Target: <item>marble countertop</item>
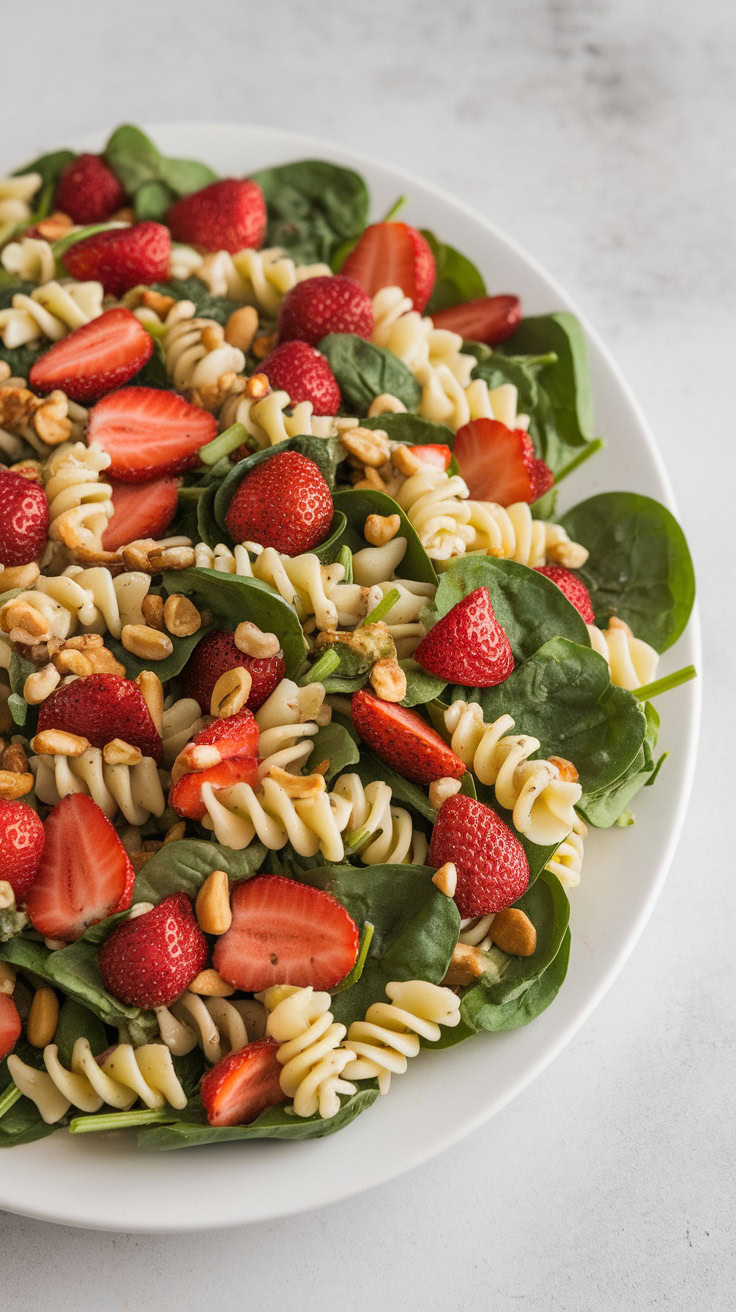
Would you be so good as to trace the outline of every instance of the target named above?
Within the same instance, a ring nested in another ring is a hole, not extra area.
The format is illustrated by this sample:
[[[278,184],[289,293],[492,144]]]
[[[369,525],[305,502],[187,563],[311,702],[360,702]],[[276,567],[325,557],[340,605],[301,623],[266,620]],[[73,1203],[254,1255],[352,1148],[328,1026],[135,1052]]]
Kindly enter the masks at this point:
[[[733,512],[733,414],[725,383],[733,373],[735,141],[736,10],[730,0],[644,4],[639,0],[459,0],[451,7],[436,0],[324,0],[318,5],[272,0],[270,6],[212,0],[205,6],[131,0],[124,6],[40,0],[13,15],[13,39],[3,72],[3,101],[18,160],[81,131],[126,120],[229,119],[298,127],[373,152],[441,183],[506,227],[564,283],[611,345],[660,439],[695,557],[705,629],[705,720],[694,796],[679,850],[658,908],[622,976],[587,1025],[548,1071],[472,1139],[404,1178],[347,1203],[276,1224],[196,1237],[100,1236],[1,1215],[3,1308],[23,1312],[39,1297],[57,1312],[152,1312],[159,1308],[322,1308],[328,1303],[357,1307],[547,1309],[726,1309],[733,1294],[733,1111],[726,1094],[733,1081],[733,875],[725,841],[734,723],[729,651],[736,636],[724,529]]]

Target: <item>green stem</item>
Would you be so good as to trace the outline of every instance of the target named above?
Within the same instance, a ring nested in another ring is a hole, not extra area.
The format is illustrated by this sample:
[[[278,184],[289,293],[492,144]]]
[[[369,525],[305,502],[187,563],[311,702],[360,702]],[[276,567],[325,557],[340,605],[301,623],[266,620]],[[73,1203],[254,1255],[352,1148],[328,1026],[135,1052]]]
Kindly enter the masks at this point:
[[[63,266],[63,256],[68,249],[75,244],[97,233],[128,226],[118,221],[97,223],[85,226],[76,231],[72,231],[52,244],[52,248],[57,264],[57,268],[60,273],[65,273]]]
[[[352,969],[342,982],[331,992],[336,993],[341,992],[349,988],[358,981],[362,974],[374,933],[374,925],[367,920],[363,926],[358,957]]]
[[[660,694],[683,684],[697,677],[697,671],[693,665],[689,665],[677,671],[648,684],[633,690],[633,696],[640,701],[648,701]]]
[[[205,491],[204,487],[191,486],[179,488],[178,495],[179,500],[185,502],[197,502]]]
[[[330,676],[340,665],[340,659],[334,648],[329,648],[316,662],[298,681],[300,686],[305,686],[312,683],[322,681]]]
[[[243,424],[236,422],[200,449],[198,454],[201,461],[207,465],[213,465],[224,456],[229,455],[245,442],[247,434]]]
[[[381,222],[390,222],[395,216],[404,206],[407,202],[407,197],[401,194],[388,210]]]
[[[342,545],[336,561],[343,566],[344,570],[343,582],[349,584],[353,583],[353,554],[351,550],[347,545]]]
[[[353,852],[358,850],[370,836],[373,831],[366,826],[347,834],[345,845],[346,851]]]
[[[77,1117],[71,1120],[69,1127],[70,1133],[84,1133],[125,1129],[140,1126],[170,1122],[172,1118],[170,1111],[162,1110],[139,1109],[131,1111],[96,1114]]]
[[[362,627],[371,624],[376,623],[384,618],[400,598],[400,594],[398,590],[394,588],[386,593],[376,607],[363,619],[358,627]]]
[[[0,1118],[15,1104],[22,1095],[20,1090],[12,1083],[0,1095]]]
[[[605,443],[602,438],[596,438],[591,441],[586,443],[581,449],[555,476],[555,485],[557,485],[564,479],[573,472],[604,447]]]

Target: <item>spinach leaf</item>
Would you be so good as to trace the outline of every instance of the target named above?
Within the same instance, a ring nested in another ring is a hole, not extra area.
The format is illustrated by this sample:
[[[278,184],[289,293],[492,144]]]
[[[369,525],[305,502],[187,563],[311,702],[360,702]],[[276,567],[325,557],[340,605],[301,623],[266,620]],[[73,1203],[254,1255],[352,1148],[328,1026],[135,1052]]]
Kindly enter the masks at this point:
[[[655,762],[654,753],[657,743],[660,721],[658,713],[652,702],[647,702],[644,707],[646,722],[645,738],[639,751],[627,770],[605,790],[589,795],[584,794],[577,808],[582,814],[587,822],[596,827],[605,828],[619,822],[635,796],[642,787],[653,784],[657,774],[666,757],[666,752]]]
[[[293,678],[301,668],[306,654],[306,644],[301,624],[295,612],[271,586],[255,579],[203,568],[195,567],[186,570],[163,573],[163,585],[168,593],[183,593],[198,599],[204,606],[209,607],[225,628],[234,629],[242,620],[253,620],[264,632],[273,632],[278,636],[283,650],[287,677]],[[180,638],[180,642],[192,641]]]
[[[236,464],[221,484],[214,498],[214,517],[225,533],[225,514],[235,491],[245,477],[266,460],[289,451],[295,451],[316,463],[331,490],[335,485],[337,466],[345,458],[346,452],[337,438],[317,438],[305,435],[296,437],[251,454]]]
[[[304,160],[257,171],[251,175],[263,191],[267,206],[268,224],[264,246],[284,246],[298,263],[329,262],[333,251],[339,243],[360,234],[366,226],[369,206],[369,193],[363,178],[354,171],[326,161]]]
[[[103,1051],[109,1045],[105,1028],[100,1019],[75,999],[67,997],[62,1004],[53,1041],[58,1045],[60,1059],[67,1068],[71,1067],[72,1053],[76,1040],[81,1037],[87,1038],[94,1056]]]
[[[418,785],[404,778],[379,758],[369,749],[362,744],[359,759],[355,770],[364,785],[381,779],[391,787],[394,801],[399,804],[410,806],[417,814],[434,823],[437,812],[430,802],[427,793]]]
[[[124,665],[127,678],[135,680],[143,670],[150,670],[154,665],[156,673],[162,682],[175,677],[184,669],[192,653],[198,644],[211,630],[212,626],[202,626],[195,634],[183,638],[169,635],[173,646],[172,654],[159,661],[151,662],[150,658],[142,658],[127,650],[120,640],[107,635],[106,644],[120,662]],[[166,590],[174,592],[181,590],[173,586]],[[193,571],[186,571],[187,575]]]
[[[163,219],[176,197],[188,195],[216,180],[217,176],[207,165],[191,160],[168,159],[162,155],[152,141],[138,128],[132,125],[122,125],[113,133],[104,150],[105,160],[132,200],[138,218]]]
[[[539,448],[539,453],[556,472],[574,452],[594,437],[593,397],[585,338],[582,328],[575,316],[566,311],[524,319],[515,332],[500,348],[500,354],[541,356],[554,353],[555,362],[542,367],[538,374],[539,400],[529,429]]]
[[[215,517],[214,510],[214,505],[219,485],[212,483],[204,489],[196,504],[196,515],[197,531],[200,539],[212,548],[222,542],[229,544],[233,541],[227,532],[221,528]]]
[[[176,200],[175,194],[164,182],[154,179],[141,184],[135,194],[133,205],[136,219],[140,221],[161,221]]]
[[[13,176],[18,176],[29,173],[39,173],[44,184],[56,182],[66,167],[77,158],[76,153],[68,149],[62,149],[39,156],[31,162],[18,169],[14,170]]]
[[[0,309],[8,308],[12,306],[13,297],[17,294],[29,295],[35,288],[36,284],[30,281],[19,281],[14,275],[8,274],[3,268],[2,272],[3,276],[7,281],[0,284]]]
[[[450,245],[440,242],[430,230],[421,230],[431,249],[436,261],[436,281],[425,312],[431,316],[435,312],[474,299],[483,297],[487,294],[484,279],[473,263]]]
[[[355,765],[360,760],[360,751],[356,743],[344,727],[335,720],[319,729],[312,741],[313,745],[308,762],[304,768],[304,772],[308,773],[324,760],[329,760],[329,766],[325,774],[327,784],[344,771]]]
[[[131,381],[129,386],[143,386],[157,388],[163,390],[168,390],[173,386],[166,370],[165,357],[162,342],[154,337],[154,346],[152,354],[147,362]]]
[[[384,430],[390,440],[404,442],[413,445],[446,445],[453,449],[455,435],[451,429],[444,425],[427,419],[417,414],[407,413],[389,413],[361,420],[361,428]]]
[[[195,276],[185,279],[175,279],[151,284],[152,289],[178,300],[191,300],[195,306],[195,314],[199,317],[211,318],[223,326],[233,311],[240,308],[239,304],[224,297],[212,294],[207,284]]]
[[[405,364],[391,352],[354,334],[333,333],[320,340],[318,348],[326,357],[339,385],[344,405],[351,414],[366,415],[373,400],[382,393],[390,393],[402,401],[408,410],[416,409],[421,399],[421,387]]]
[[[172,1120],[171,1124],[154,1126],[141,1130],[137,1136],[140,1148],[152,1150],[168,1150],[242,1140],[269,1138],[291,1140],[305,1140],[325,1137],[344,1128],[373,1103],[378,1095],[377,1087],[372,1081],[369,1087],[361,1087],[357,1093],[341,1101],[340,1111],[333,1118],[325,1119],[318,1116],[301,1118],[280,1107],[273,1107],[265,1111],[254,1121],[247,1125],[227,1127],[213,1127],[208,1125],[201,1103],[192,1103],[177,1116],[190,1118]]]
[[[406,675],[407,685],[406,693],[400,704],[407,707],[414,707],[422,705],[441,697],[446,685],[446,681],[428,673],[412,657],[398,662]]]
[[[683,531],[669,510],[652,498],[632,492],[606,492],[588,499],[566,513],[560,521],[571,536],[588,548],[590,555],[580,574],[589,590],[598,624],[605,625],[612,615],[627,622],[635,634],[661,652],[670,647],[685,629],[694,602],[695,582],[692,561]]]
[[[145,864],[137,875],[134,890],[134,902],[149,902],[156,904],[171,893],[183,891],[193,898],[213,869],[223,869],[232,882],[240,882],[259,872],[265,859],[265,847],[256,841],[243,850],[235,851],[208,840],[186,838],[179,841],[164,844]]]
[[[0,341],[0,361],[4,362],[9,366],[12,376],[27,378],[34,363],[52,344],[46,341],[34,342],[14,348],[6,348]],[[19,288],[13,287],[13,295]]]
[[[583,789],[589,793],[603,789],[619,778],[635,759],[644,739],[646,720],[643,710],[631,693],[611,685],[607,662],[591,649],[562,638],[554,638],[546,643],[513,672],[505,682],[493,688],[481,690],[478,697],[486,720],[493,720],[502,714],[509,714],[514,718],[518,732],[534,736],[540,740],[539,757],[555,755],[571,760],[578,770]]]
[[[400,520],[399,536],[403,536],[407,542],[406,552],[398,567],[398,577],[437,585],[437,574],[413,526],[404,512],[388,494],[374,489],[354,489],[334,492],[333,499],[335,510],[345,514],[348,526],[342,541],[355,553],[368,545],[363,535],[364,524],[369,514],[389,515],[398,513]]]

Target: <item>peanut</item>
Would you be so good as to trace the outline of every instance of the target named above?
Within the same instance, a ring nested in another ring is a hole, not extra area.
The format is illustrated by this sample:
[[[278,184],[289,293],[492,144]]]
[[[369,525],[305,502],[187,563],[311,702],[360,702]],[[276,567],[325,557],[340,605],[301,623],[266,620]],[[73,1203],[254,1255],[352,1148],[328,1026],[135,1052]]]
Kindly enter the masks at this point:
[[[29,675],[25,680],[23,694],[26,702],[33,705],[42,703],[59,684],[61,676],[52,663],[44,667],[44,668]]]
[[[5,747],[0,758],[0,767],[4,770],[16,773],[23,773],[27,771],[28,767],[28,761],[24,750],[20,743],[12,743]]]
[[[162,632],[164,628],[164,602],[162,597],[156,594],[149,593],[143,599],[141,603],[141,612],[146,625]]]
[[[550,764],[554,765],[557,769],[561,780],[568,782],[576,782],[578,779],[578,772],[575,766],[567,759],[556,756],[550,756],[549,759]]]
[[[395,657],[385,657],[375,662],[370,672],[369,679],[376,694],[385,701],[396,703],[401,702],[406,695],[407,687],[406,674],[401,668]]]
[[[252,353],[256,359],[264,359],[269,355],[276,345],[276,334],[256,336],[252,345]]]
[[[391,460],[395,468],[402,474],[409,477],[419,469],[420,463],[416,456],[410,450],[405,444],[399,444],[392,449],[391,456]]]
[[[125,676],[126,672],[124,665],[118,661],[111,651],[103,645],[99,647],[93,647],[85,651],[85,658],[91,666],[93,673],[115,674],[121,677]]]
[[[120,739],[116,738],[106,744],[103,749],[103,759],[107,765],[124,765],[132,767],[140,763],[143,758],[142,753],[139,748]]]
[[[210,714],[219,718],[228,718],[243,709],[247,702],[252,686],[252,675],[243,667],[234,667],[221,675],[215,684],[211,695]]]
[[[80,756],[89,748],[90,744],[86,738],[63,730],[47,729],[35,735],[31,742],[31,746],[34,752],[39,755],[63,755],[75,758]]]
[[[432,782],[429,786],[428,792],[430,804],[438,810],[447,799],[460,791],[461,785],[461,781],[450,777],[443,777]]]
[[[363,472],[363,476],[357,479],[353,485],[356,490],[373,490],[386,491],[386,485],[376,469],[368,467]]]
[[[202,932],[217,935],[221,935],[229,929],[232,922],[232,913],[230,905],[228,874],[221,870],[213,870],[202,885],[197,895],[195,906],[196,917]]]
[[[20,628],[30,635],[33,642],[49,636],[48,621],[35,607],[18,597],[6,603],[0,610],[0,624],[5,632],[12,633],[13,629]]]
[[[148,288],[141,294],[141,304],[151,309],[160,317],[164,319],[168,313],[176,303],[173,298]]]
[[[494,944],[510,955],[525,957],[532,956],[536,948],[537,936],[535,927],[522,909],[510,907],[495,914],[489,932]]]
[[[262,373],[252,375],[246,382],[245,387],[245,396],[250,399],[255,400],[261,399],[269,394],[271,390],[269,379],[266,374]]]
[[[238,624],[234,634],[235,644],[242,653],[257,659],[267,659],[277,656],[280,650],[280,641],[274,633],[262,631],[254,622],[244,621]]]
[[[196,606],[184,594],[171,594],[167,599],[163,608],[163,616],[165,625],[169,632],[175,636],[182,637],[191,636],[201,628],[202,621],[200,613]]]
[[[487,966],[487,955],[477,947],[462,943],[458,943],[454,949],[449,968],[443,981],[444,985],[451,988],[463,987],[471,983],[484,974]]]
[[[185,836],[186,830],[186,825],[185,821],[181,820],[172,825],[166,833],[163,841],[163,845],[173,842],[182,840]]]
[[[78,677],[85,677],[93,673],[93,665],[89,658],[80,651],[64,647],[52,657],[55,668],[63,675],[73,674]]]
[[[457,885],[457,869],[453,862],[447,862],[438,868],[432,878],[432,882],[449,898],[453,898],[455,894]]]
[[[252,306],[244,306],[232,312],[226,322],[224,332],[225,341],[232,346],[238,348],[245,353],[250,349],[258,328],[258,311]]]
[[[200,338],[201,342],[207,352],[216,350],[223,344],[224,338],[224,332],[222,327],[218,324],[214,322],[210,323],[205,322],[205,326],[201,329]]]
[[[359,426],[342,433],[340,440],[347,451],[358,460],[361,465],[378,468],[387,462],[390,456],[390,450],[387,434],[382,430],[369,430]]]
[[[0,800],[14,800],[27,794],[33,789],[34,778],[31,773],[22,773],[0,770]]]
[[[370,514],[366,519],[363,531],[365,539],[373,546],[382,546],[394,538],[399,531],[401,526],[400,516],[395,513],[388,516],[383,516],[376,514]]]
[[[213,997],[229,997],[236,991],[233,985],[226,983],[215,969],[211,968],[201,971],[188,986],[190,992],[200,996]]]
[[[164,702],[163,687],[161,681],[153,671],[144,670],[138,675],[136,680],[157,732],[161,735],[163,727],[163,708]]]
[[[12,995],[15,988],[16,980],[16,975],[15,968],[9,963],[0,961],[0,994]]]
[[[375,417],[385,413],[406,413],[406,407],[402,401],[398,398],[389,393],[382,393],[372,401],[368,411],[368,417]]]
[[[44,986],[36,990],[31,1005],[26,1028],[26,1036],[31,1046],[42,1049],[52,1042],[58,1022],[59,1014],[59,1006],[58,999],[52,988]]]
[[[173,644],[166,634],[143,624],[130,624],[122,626],[121,641],[124,648],[141,659],[154,661],[166,659],[173,651]]]

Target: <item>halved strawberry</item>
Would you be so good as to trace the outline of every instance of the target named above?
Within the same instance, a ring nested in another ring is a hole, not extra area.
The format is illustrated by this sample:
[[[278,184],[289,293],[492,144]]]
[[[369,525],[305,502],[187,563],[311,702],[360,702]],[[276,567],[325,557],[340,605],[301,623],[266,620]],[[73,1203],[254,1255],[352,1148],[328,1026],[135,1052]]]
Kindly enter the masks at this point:
[[[545,462],[535,457],[533,443],[528,434],[520,429],[510,429],[498,421],[485,418],[470,421],[458,430],[454,446],[454,454],[458,462],[461,474],[468,485],[472,499],[497,502],[504,507],[520,501],[531,503],[549,489],[554,481],[554,476]]]
[[[230,758],[237,757],[255,757],[258,751],[259,731],[254,715],[247,707],[228,717],[215,719],[212,723],[202,730],[182,749],[177,759],[180,766],[187,770],[207,770]]]
[[[432,251],[423,235],[410,225],[399,222],[384,222],[367,227],[353,250],[344,262],[340,273],[356,280],[372,296],[384,287],[399,286],[407,297],[411,297],[415,309],[422,312],[430,298],[436,277],[436,265]]]
[[[176,393],[147,387],[129,387],[107,396],[92,409],[89,418],[88,443],[102,447],[111,457],[110,474],[124,482],[131,483],[147,482],[160,475],[182,472],[198,464],[198,449],[217,435],[217,421],[212,414],[188,402]]]
[[[54,344],[32,365],[29,375],[30,386],[37,392],[46,393],[56,389],[62,389],[72,400],[83,403],[92,401],[129,382],[147,362],[153,352],[153,339],[136,317],[128,309],[117,307],[105,312]]]
[[[452,456],[451,448],[444,444],[421,444],[409,446],[409,450],[421,463],[446,472],[449,467]]]
[[[164,476],[143,484],[130,484],[110,479],[114,515],[103,532],[102,545],[105,551],[114,551],[140,538],[158,538],[163,536],[177,509],[178,492],[181,480],[177,478]]]
[[[254,758],[238,757],[227,759],[208,769],[184,774],[173,784],[169,794],[169,804],[178,816],[200,822],[205,818],[206,810],[202,797],[202,788],[205,783],[210,784],[214,790],[227,788],[244,781],[254,788],[258,785],[258,763]]]
[[[152,757],[158,764],[162,755],[162,739],[155,726],[139,686],[124,676],[109,674],[94,674],[80,677],[55,689],[42,704],[39,711],[38,730],[58,729],[84,737],[92,746],[102,748],[116,737],[139,748],[143,755]]]
[[[245,1124],[254,1121],[265,1109],[288,1101],[280,1088],[281,1065],[277,1059],[278,1043],[269,1038],[262,1038],[223,1058],[201,1079],[200,1094],[211,1126],[229,1126]]]
[[[46,937],[74,942],[91,925],[131,905],[135,873],[117,833],[98,805],[87,794],[73,793],[62,799],[51,811],[45,823],[45,845],[38,871],[27,898],[27,909],[34,928]]]
[[[349,973],[357,957],[359,942],[358,927],[343,906],[328,893],[282,876],[260,876],[234,885],[231,897],[232,926],[214,945],[213,964],[224,980],[245,992],[259,991],[278,983],[313,987],[320,990],[333,988]]]
[[[352,696],[352,720],[359,735],[378,756],[409,780],[425,785],[444,777],[461,778],[467,768],[443,740],[415,711],[384,701],[365,689],[360,689]]]
[[[21,1033],[22,1027],[21,1020],[13,998],[7,994],[0,992],[0,1062],[4,1059],[13,1049]]]
[[[469,301],[432,314],[435,328],[449,330],[460,334],[463,338],[495,345],[505,340],[513,334],[521,319],[521,304],[519,298],[513,295],[497,295]]]
[[[595,624],[595,616],[589,591],[578,575],[565,567],[560,565],[547,565],[536,568],[536,572],[542,574],[556,584],[571,603],[578,611],[586,624]]]

